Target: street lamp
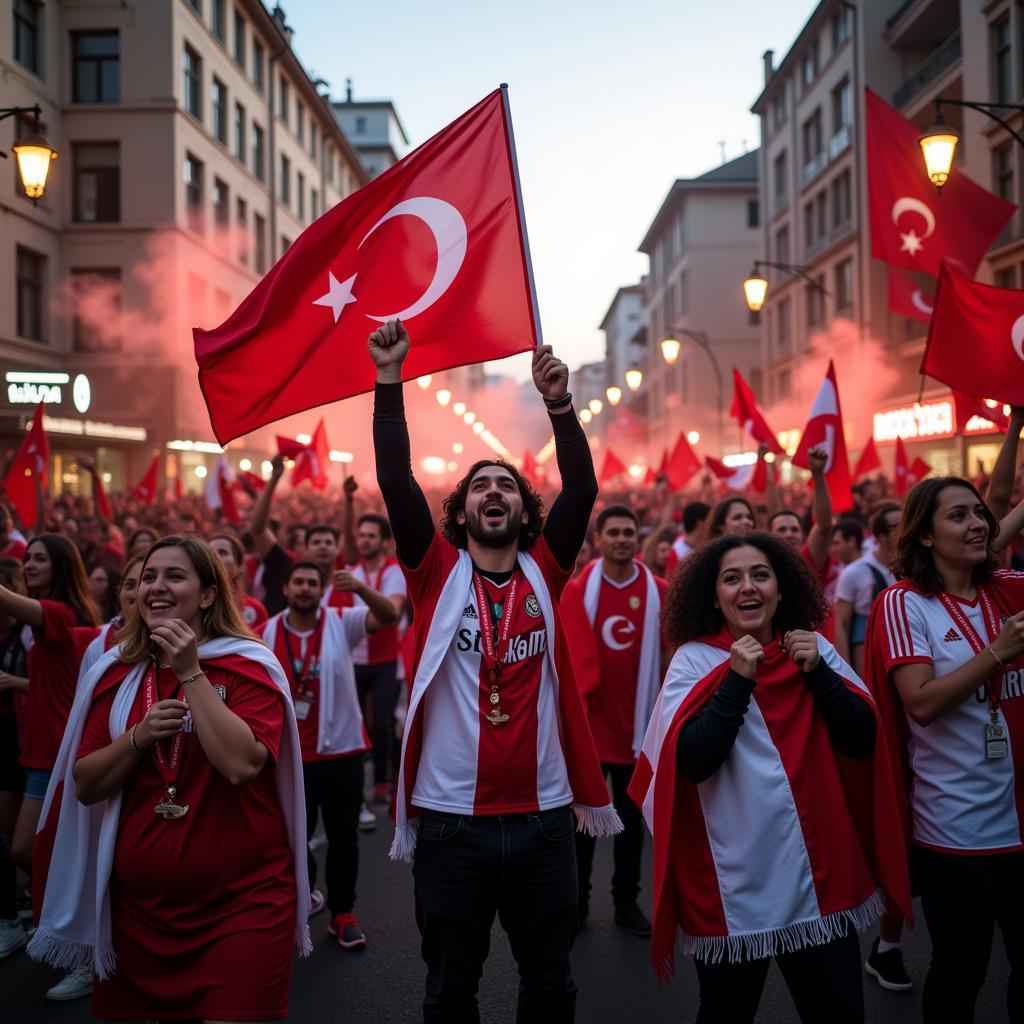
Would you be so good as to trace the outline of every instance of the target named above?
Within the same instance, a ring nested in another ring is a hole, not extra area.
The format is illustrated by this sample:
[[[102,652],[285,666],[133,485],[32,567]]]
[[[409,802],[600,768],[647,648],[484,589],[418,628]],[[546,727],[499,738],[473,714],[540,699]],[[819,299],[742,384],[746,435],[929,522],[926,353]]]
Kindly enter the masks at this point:
[[[438,403],[442,407],[446,407],[449,403],[452,397],[450,389],[442,388],[437,390],[435,397]]]
[[[418,385],[421,389],[426,390],[430,387],[431,379],[431,375],[427,374],[419,377],[416,380]]]
[[[20,180],[25,193],[35,203],[43,196],[50,164],[58,155],[51,143],[40,131],[41,108],[37,105],[32,107],[20,107],[0,108],[0,120],[11,117],[30,113],[34,115],[33,133],[15,143],[12,148],[17,160]],[[0,151],[0,155],[7,156]]]
[[[589,400],[588,406],[590,411],[593,415],[599,415],[603,408],[603,404],[601,400],[597,398]]]
[[[972,109],[984,114],[1003,128],[1024,148],[1024,138],[1001,116],[996,111],[1024,111],[1024,104],[978,102],[936,97],[934,101],[935,107],[935,117],[932,124],[919,140],[929,178],[939,193],[948,180],[951,170],[959,135],[955,128],[944,123],[942,104]]]
[[[746,303],[751,312],[759,312],[765,303],[768,283],[761,271],[761,267],[771,267],[800,277],[805,280],[807,284],[824,295],[829,294],[822,284],[811,277],[804,266],[766,260],[756,260],[750,273],[743,283],[743,287]]]
[[[661,351],[667,365],[674,365],[678,358],[680,350],[680,343],[677,339],[670,337],[666,337],[660,344]]]
[[[606,397],[610,405],[613,407],[617,406],[621,400],[623,393],[621,387],[614,385],[606,387]]]
[[[466,411],[466,407],[465,403],[461,402],[456,402],[453,406],[453,411],[455,415],[461,417]]]
[[[643,372],[637,368],[632,368],[626,371],[625,376],[626,383],[630,390],[634,392],[638,391],[642,384],[643,380]]]
[[[580,412],[579,417],[580,421],[585,425],[590,423],[593,417],[591,412],[587,407]]]

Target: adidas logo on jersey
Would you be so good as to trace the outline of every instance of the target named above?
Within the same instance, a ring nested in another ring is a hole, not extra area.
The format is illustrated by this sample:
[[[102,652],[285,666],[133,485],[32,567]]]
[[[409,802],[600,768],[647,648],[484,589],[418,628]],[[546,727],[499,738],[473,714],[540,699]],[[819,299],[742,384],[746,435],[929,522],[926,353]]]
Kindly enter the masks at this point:
[[[948,643],[960,641],[963,639],[960,635],[954,628],[950,628],[944,636],[943,640],[944,643]]]
[[[463,613],[463,618],[478,619],[478,615],[475,607],[472,603],[467,605]]]

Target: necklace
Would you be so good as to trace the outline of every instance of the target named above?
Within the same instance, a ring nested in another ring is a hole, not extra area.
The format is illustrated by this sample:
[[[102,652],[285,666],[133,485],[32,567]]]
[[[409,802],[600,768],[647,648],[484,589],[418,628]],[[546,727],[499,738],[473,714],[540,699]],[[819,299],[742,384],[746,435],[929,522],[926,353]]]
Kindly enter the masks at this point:
[[[522,574],[517,571],[512,578],[505,601],[501,605],[490,602],[480,575],[473,571],[473,585],[480,614],[482,658],[489,674],[490,682],[489,700],[491,707],[489,713],[483,717],[494,726],[506,723],[510,716],[501,709],[500,675],[509,647],[511,626],[517,593]],[[495,633],[496,623],[500,623],[500,632],[496,642]]]

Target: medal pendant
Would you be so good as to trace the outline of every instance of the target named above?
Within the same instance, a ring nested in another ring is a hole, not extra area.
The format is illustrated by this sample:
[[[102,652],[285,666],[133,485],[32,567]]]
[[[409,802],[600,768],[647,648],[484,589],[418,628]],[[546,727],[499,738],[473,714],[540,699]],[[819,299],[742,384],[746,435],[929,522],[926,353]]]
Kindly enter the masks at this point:
[[[172,786],[168,786],[165,800],[154,807],[154,813],[166,820],[179,819],[188,813],[189,805],[179,805],[174,800],[176,793],[176,788]]]
[[[985,759],[1000,759],[1008,756],[1008,742],[1004,726],[996,721],[985,726]]]
[[[499,708],[495,706],[485,718],[489,722],[493,725],[498,725],[503,724],[509,720],[509,716],[501,712]]]

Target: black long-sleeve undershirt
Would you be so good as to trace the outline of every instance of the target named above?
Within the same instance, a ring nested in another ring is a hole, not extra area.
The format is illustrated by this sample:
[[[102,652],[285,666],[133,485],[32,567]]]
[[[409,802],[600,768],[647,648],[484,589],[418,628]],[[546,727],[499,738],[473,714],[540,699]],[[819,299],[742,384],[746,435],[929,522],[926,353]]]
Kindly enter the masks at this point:
[[[405,415],[402,384],[378,384],[375,389],[373,432],[377,478],[388,513],[399,557],[410,568],[419,567],[434,536],[435,527],[428,503],[412,472],[409,436]],[[557,463],[562,479],[562,489],[552,505],[544,525],[543,534],[558,564],[567,569],[572,566],[586,534],[598,487],[589,445],[576,416],[570,414],[549,414],[555,441]]]
[[[677,750],[677,771],[694,784],[706,781],[724,764],[739,733],[756,683],[731,668],[707,706],[689,721],[680,733]],[[869,705],[850,691],[837,673],[821,659],[811,673],[803,673],[804,682],[812,692],[817,709],[825,720],[832,746],[837,752],[853,759],[863,760],[873,755],[876,739],[875,717]]]

